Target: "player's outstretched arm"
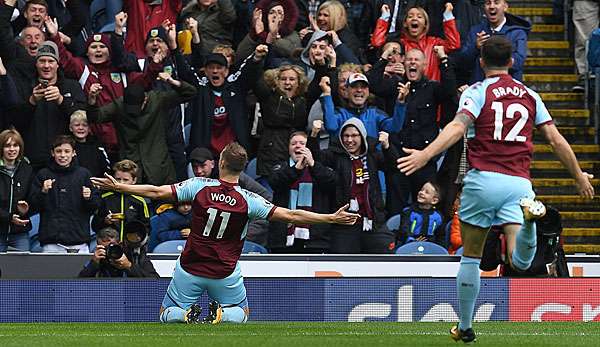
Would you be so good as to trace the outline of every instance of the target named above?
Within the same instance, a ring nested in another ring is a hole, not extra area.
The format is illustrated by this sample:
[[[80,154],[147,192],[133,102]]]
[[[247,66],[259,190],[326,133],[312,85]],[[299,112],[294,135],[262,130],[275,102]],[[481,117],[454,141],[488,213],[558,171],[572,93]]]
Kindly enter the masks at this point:
[[[418,150],[406,148],[401,149],[409,156],[402,157],[397,160],[397,168],[406,175],[410,175],[427,164],[432,158],[447,149],[462,138],[467,128],[474,121],[471,117],[463,113],[458,113],[455,117],[453,121],[448,124],[436,138],[436,139],[423,150]]]
[[[571,175],[575,180],[578,187],[579,193],[582,197],[593,198],[594,196],[594,189],[590,181],[594,176],[582,171],[578,163],[576,156],[565,138],[561,135],[556,126],[552,123],[547,123],[540,126],[539,129],[546,139],[559,159],[568,170]]]
[[[99,189],[119,192],[138,195],[152,199],[169,200],[173,200],[172,190],[170,185],[157,186],[151,185],[136,185],[122,184],[109,174],[105,173],[105,178],[92,177],[91,180],[95,187]]]
[[[269,220],[287,223],[298,224],[325,224],[323,223],[338,224],[353,225],[360,216],[360,215],[348,212],[345,210],[349,207],[348,203],[333,214],[321,214],[303,210],[292,210],[285,208],[277,207],[271,216]]]

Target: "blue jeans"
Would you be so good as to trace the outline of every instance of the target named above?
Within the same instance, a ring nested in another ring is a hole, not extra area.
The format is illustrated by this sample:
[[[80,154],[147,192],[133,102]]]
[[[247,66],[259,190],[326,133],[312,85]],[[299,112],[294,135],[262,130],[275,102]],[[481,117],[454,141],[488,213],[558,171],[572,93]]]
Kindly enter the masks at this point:
[[[9,245],[10,246],[20,251],[30,251],[29,235],[25,232],[26,233],[9,234],[5,236],[0,236],[0,252],[6,252]]]

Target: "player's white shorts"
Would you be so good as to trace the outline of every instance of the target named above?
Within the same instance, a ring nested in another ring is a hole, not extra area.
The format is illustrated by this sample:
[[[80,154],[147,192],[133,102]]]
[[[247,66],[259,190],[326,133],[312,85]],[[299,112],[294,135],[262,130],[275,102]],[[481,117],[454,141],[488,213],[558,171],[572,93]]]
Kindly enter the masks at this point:
[[[532,199],[536,196],[532,189],[531,181],[529,179],[517,176],[513,176],[500,173],[471,169],[466,175],[463,181],[464,186],[460,200],[460,204],[459,216],[460,220],[466,223],[484,228],[488,228],[493,225],[514,224],[523,224],[523,214],[519,202],[520,198],[527,197]]]

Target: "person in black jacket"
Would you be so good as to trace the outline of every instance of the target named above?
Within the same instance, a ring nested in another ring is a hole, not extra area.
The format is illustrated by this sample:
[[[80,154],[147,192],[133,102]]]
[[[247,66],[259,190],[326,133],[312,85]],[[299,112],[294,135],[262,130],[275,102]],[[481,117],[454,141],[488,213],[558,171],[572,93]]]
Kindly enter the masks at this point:
[[[59,57],[58,48],[54,42],[44,41],[37,50],[36,63],[37,77],[28,81],[30,88],[25,94],[21,104],[16,106],[13,115],[13,124],[22,133],[26,144],[25,154],[30,159],[32,167],[37,171],[46,165],[49,159],[50,145],[57,135],[68,133],[69,118],[72,113],[78,109],[85,109],[86,99],[80,86],[76,81],[64,78],[59,71]]]
[[[439,114],[440,105],[453,101],[456,96],[456,80],[454,72],[442,47],[437,45],[434,49],[440,60],[440,69],[442,73],[442,78],[440,82],[428,80],[424,75],[426,63],[424,54],[420,50],[414,49],[407,51],[405,59],[405,68],[407,80],[407,84],[400,84],[400,89],[399,101],[406,103],[406,111],[404,123],[400,132],[391,136],[391,140],[396,148],[408,148],[423,149],[436,138],[440,130],[439,124],[444,121],[439,119]],[[408,206],[408,194],[412,195],[412,201],[417,201],[418,190],[427,182],[434,179],[437,171],[436,160],[431,160],[427,165],[408,177],[396,170],[388,179],[386,207],[389,216],[400,213],[404,207]],[[405,155],[402,151],[401,155]]]
[[[136,245],[129,241],[132,237],[128,236],[138,234],[129,232],[123,243],[119,243],[117,231],[110,227],[106,227],[97,233],[97,246],[90,261],[84,265],[78,276],[79,278],[94,277],[152,277],[157,278],[159,277],[149,258],[147,257],[145,248],[138,252],[135,251]],[[107,250],[118,244],[123,251],[118,258],[115,257],[120,254],[113,252],[107,255]],[[133,239],[139,240],[141,236],[134,236]]]
[[[8,245],[21,251],[29,251],[29,237],[28,232],[31,228],[31,224],[29,218],[29,205],[27,201],[29,198],[29,194],[33,172],[28,160],[23,156],[24,148],[23,140],[19,133],[13,129],[9,129],[0,132],[0,145],[2,149],[0,156],[0,252],[6,252]]]
[[[334,170],[314,160],[312,153],[306,146],[308,135],[303,132],[295,132],[290,135],[288,148],[289,154],[288,160],[279,163],[274,166],[268,180],[274,194],[273,203],[279,206],[286,206],[290,209],[303,209],[321,213],[328,213],[332,211],[331,198],[336,186],[336,176]],[[312,225],[289,225],[279,222],[269,222],[269,248],[272,253],[327,253],[329,249],[329,237],[330,225],[326,224]],[[310,136],[317,137],[319,130],[314,128]]]
[[[251,56],[241,63],[238,73],[229,76],[229,70],[226,58],[221,54],[213,53],[208,55],[205,60],[204,69],[206,76],[198,79],[196,86],[198,90],[197,96],[193,99],[188,108],[192,117],[188,152],[197,147],[203,147],[210,148],[214,155],[218,155],[227,144],[236,141],[241,144],[244,148],[249,149],[250,141],[250,131],[245,97],[250,87],[257,80],[261,71],[262,61],[268,52],[268,46],[259,44]]]
[[[86,168],[90,171],[91,176],[96,177],[102,177],[104,173],[110,171],[110,163],[106,151],[102,146],[90,132],[86,111],[82,110],[76,110],[70,117],[70,121],[69,128],[75,140],[75,151],[77,154],[76,158],[79,166]]]
[[[366,128],[360,119],[352,117],[343,124],[339,133],[339,146],[332,145],[326,150],[319,150],[317,140],[313,135],[319,131],[313,130],[308,142],[315,159],[324,165],[333,169],[336,173],[334,210],[349,203],[349,210],[361,215],[363,219],[350,226],[332,226],[330,234],[330,253],[390,253],[394,246],[394,235],[387,230],[383,197],[378,175],[379,170],[396,170],[393,166],[394,160],[398,155],[394,146],[390,144],[388,134],[380,131],[378,141],[372,138],[367,138]],[[315,121],[312,128],[320,130],[323,125],[321,121]],[[375,150],[377,142],[381,143],[382,151]]]
[[[75,154],[73,137],[65,135],[59,135],[53,143],[51,152],[54,160],[49,163],[47,167],[40,170],[32,183],[32,203],[40,212],[39,240],[44,252],[56,252],[63,253],[78,252],[85,253],[89,252],[88,244],[90,240],[90,216],[100,205],[100,198],[98,192],[91,184],[89,171],[77,165],[73,160]]]

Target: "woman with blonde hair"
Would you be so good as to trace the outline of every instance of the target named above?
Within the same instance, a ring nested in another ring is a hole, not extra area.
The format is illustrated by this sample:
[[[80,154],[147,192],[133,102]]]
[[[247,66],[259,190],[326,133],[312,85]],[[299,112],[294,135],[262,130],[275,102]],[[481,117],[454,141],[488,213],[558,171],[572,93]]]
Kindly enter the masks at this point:
[[[266,71],[262,79],[258,81],[254,90],[259,102],[262,116],[263,128],[257,155],[257,175],[268,176],[274,164],[283,161],[289,157],[288,144],[290,134],[296,131],[302,131],[306,129],[308,115],[306,93],[308,85],[308,80],[302,68],[295,65],[283,65],[278,68]]]
[[[327,32],[334,32],[341,43],[343,43],[350,48],[356,57],[360,58],[362,55],[361,42],[348,26],[348,22],[346,10],[343,4],[336,0],[330,0],[322,3],[317,10],[317,16],[315,19],[316,28],[312,28],[315,30],[318,29]],[[337,46],[336,41],[334,36],[334,47]]]
[[[24,142],[19,132],[13,129],[8,129],[0,132],[0,145],[2,149],[0,157],[0,252],[5,252],[9,246],[15,248],[20,251],[29,251],[30,248],[28,231],[31,230],[31,223],[28,216],[29,210],[29,205],[27,201],[29,199],[31,183],[33,178],[33,171],[29,162],[24,156]]]

